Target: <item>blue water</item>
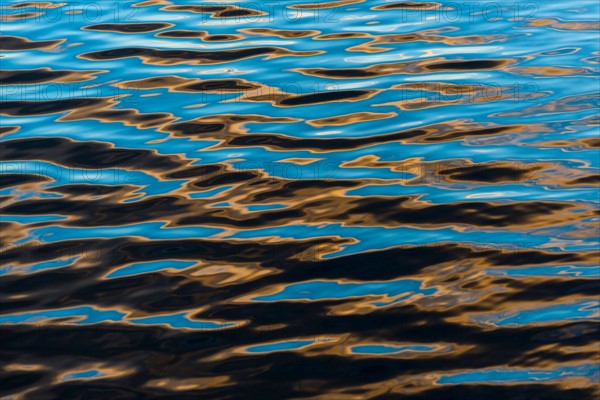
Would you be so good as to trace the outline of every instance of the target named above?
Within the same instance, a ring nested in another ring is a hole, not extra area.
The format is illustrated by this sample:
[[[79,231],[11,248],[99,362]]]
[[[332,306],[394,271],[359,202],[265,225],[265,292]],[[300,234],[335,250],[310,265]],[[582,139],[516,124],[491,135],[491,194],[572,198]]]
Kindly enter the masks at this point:
[[[2,395],[7,399],[460,399],[592,399],[600,395],[599,350],[599,122],[600,3],[593,1],[386,1],[382,0],[292,1],[190,1],[186,0],[25,2],[2,0],[0,77],[1,315]]]

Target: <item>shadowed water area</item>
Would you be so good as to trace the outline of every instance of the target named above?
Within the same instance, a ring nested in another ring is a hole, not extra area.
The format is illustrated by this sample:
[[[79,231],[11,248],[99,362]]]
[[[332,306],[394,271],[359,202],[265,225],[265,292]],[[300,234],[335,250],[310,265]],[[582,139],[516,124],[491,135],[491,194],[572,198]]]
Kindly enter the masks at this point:
[[[0,299],[0,397],[7,400],[84,399],[299,399],[518,400],[593,399],[600,395],[599,174],[600,4],[595,1],[392,1],[379,0],[185,1],[1,1],[0,72]]]

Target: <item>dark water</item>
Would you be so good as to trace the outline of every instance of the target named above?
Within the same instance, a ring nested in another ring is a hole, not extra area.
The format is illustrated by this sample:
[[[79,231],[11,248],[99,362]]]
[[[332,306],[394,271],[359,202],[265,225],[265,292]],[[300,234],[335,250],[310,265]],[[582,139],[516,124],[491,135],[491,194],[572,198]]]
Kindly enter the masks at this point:
[[[143,2],[66,0],[47,2],[2,1],[1,77],[2,315],[0,319],[2,399],[485,399],[594,399],[600,392],[598,221],[600,6],[596,1],[477,1],[398,2],[378,0],[213,2],[152,0]]]

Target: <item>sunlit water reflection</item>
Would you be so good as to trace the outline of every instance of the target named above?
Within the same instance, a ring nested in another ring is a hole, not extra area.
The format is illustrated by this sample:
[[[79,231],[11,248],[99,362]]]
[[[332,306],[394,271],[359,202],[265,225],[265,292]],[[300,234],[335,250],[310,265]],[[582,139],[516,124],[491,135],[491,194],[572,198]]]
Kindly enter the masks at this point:
[[[598,333],[598,192],[599,4],[594,1],[474,1],[398,2],[381,0],[196,2],[180,0],[118,1],[68,1],[2,2],[1,75],[2,313],[0,326],[5,399],[257,398],[262,399],[591,399],[599,394]]]

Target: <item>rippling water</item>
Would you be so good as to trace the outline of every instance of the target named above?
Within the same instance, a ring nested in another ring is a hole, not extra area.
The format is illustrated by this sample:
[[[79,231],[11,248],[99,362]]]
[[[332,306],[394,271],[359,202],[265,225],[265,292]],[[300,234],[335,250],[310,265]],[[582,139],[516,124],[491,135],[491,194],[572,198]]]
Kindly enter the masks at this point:
[[[595,1],[473,1],[399,2],[379,0],[206,2],[177,0],[121,1],[2,2],[1,74],[2,308],[2,399],[528,399],[591,399],[600,394],[598,248],[599,152],[598,120],[599,4]]]

